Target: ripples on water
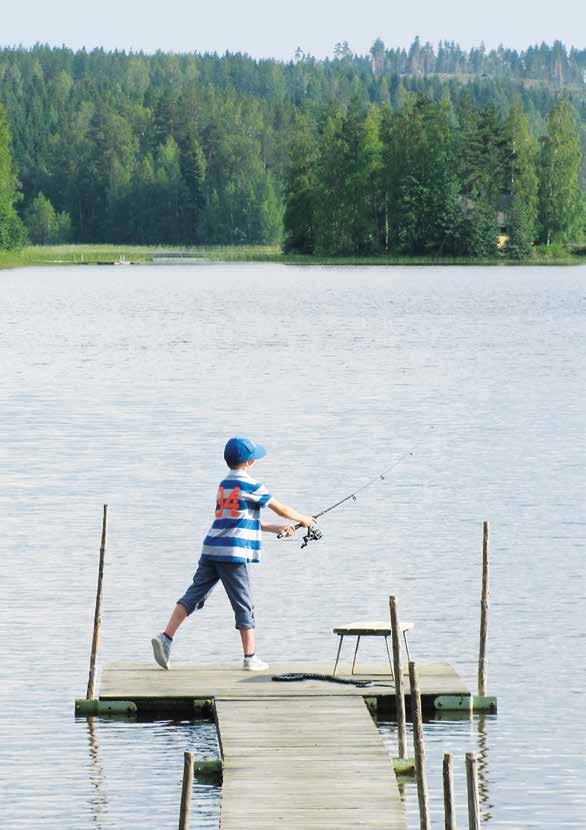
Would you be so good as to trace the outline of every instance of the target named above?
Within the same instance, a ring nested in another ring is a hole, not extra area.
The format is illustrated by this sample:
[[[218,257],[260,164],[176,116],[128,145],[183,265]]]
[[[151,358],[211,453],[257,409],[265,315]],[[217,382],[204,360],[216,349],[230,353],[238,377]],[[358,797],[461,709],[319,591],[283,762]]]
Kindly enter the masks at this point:
[[[271,449],[258,472],[277,496],[308,511],[325,507],[415,445],[415,456],[384,484],[322,521],[324,540],[301,554],[296,544],[267,541],[264,565],[253,571],[259,628],[259,651],[266,660],[334,658],[332,626],[358,617],[386,617],[388,593],[398,594],[402,616],[417,622],[410,646],[416,660],[448,659],[473,686],[479,615],[481,523],[492,520],[492,591],[489,630],[489,692],[499,696],[499,716],[425,725],[434,827],[441,827],[441,761],[444,750],[455,754],[459,822],[465,826],[464,753],[480,750],[484,825],[495,828],[577,828],[586,825],[584,726],[580,703],[584,688],[584,519],[586,446],[584,436],[586,268],[351,269],[221,265],[188,268],[34,269],[0,273],[1,451],[3,544],[0,560],[2,665],[0,728],[2,827],[12,828],[176,827],[184,750],[216,753],[212,725],[74,720],[73,699],[85,692],[102,504],[110,504],[101,661],[151,661],[149,641],[192,576],[200,542],[208,526],[226,435],[250,432]],[[228,603],[219,591],[199,618],[188,623],[176,640],[177,661],[238,660],[239,646]],[[218,814],[218,789],[197,785],[194,826],[215,827]],[[411,827],[417,827],[415,785],[403,785]],[[381,658],[376,645],[365,643],[363,658]],[[392,752],[393,724],[380,726]]]

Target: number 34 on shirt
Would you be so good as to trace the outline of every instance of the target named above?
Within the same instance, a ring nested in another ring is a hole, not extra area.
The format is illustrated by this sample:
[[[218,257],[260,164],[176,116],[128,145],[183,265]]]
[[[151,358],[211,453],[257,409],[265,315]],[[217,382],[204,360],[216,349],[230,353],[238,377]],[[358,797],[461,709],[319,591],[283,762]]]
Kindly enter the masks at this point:
[[[220,487],[218,493],[217,509],[215,514],[216,518],[222,518],[226,511],[230,510],[230,516],[234,518],[238,516],[240,509],[239,499],[241,488],[234,488],[226,499],[224,487]]]

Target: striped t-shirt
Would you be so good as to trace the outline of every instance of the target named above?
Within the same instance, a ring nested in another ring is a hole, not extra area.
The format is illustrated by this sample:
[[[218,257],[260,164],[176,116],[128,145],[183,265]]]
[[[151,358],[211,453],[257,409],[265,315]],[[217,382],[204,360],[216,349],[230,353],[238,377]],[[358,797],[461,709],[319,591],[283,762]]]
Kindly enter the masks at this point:
[[[220,483],[217,493],[215,519],[203,543],[202,552],[202,559],[229,562],[259,562],[261,554],[261,534],[260,509],[268,504],[272,496],[265,486],[252,479],[246,472],[238,470],[230,470],[228,475]]]

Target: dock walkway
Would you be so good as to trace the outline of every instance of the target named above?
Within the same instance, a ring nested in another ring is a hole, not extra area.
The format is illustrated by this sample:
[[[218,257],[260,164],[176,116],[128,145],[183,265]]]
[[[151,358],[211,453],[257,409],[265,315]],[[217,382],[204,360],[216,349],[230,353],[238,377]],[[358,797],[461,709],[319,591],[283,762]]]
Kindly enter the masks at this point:
[[[348,830],[356,828],[370,828],[380,830],[406,830],[407,826],[394,771],[372,718],[361,697],[309,698],[305,696],[236,700],[216,700],[219,735],[224,763],[221,809],[221,830],[240,830],[244,827],[266,830],[282,827],[288,830]]]

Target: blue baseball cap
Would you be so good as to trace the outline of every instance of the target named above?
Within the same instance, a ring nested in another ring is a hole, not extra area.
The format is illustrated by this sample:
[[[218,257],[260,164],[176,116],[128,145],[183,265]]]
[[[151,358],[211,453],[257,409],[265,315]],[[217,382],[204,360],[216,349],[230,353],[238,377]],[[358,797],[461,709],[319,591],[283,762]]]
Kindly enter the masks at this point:
[[[264,446],[255,443],[247,437],[236,436],[229,439],[225,446],[224,454],[224,458],[229,467],[237,466],[247,461],[260,459],[266,456],[267,452]]]

